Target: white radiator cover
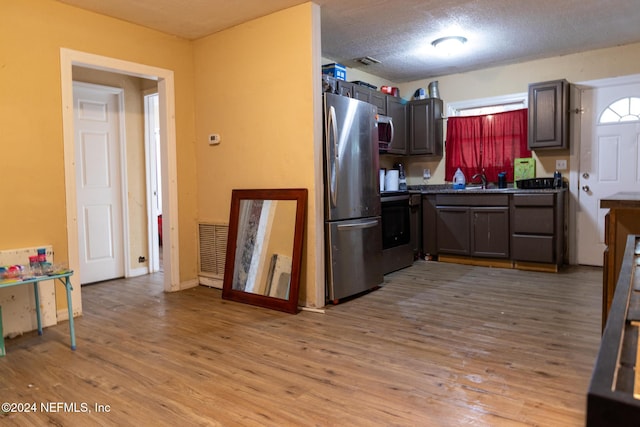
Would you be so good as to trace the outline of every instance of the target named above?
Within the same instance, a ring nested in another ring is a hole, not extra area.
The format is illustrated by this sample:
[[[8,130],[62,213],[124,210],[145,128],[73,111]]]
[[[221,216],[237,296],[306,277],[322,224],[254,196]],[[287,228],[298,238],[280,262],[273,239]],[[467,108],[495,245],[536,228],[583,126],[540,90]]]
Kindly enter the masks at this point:
[[[228,224],[212,223],[203,223],[198,223],[198,243],[199,241],[198,254],[199,284],[221,289],[223,284],[225,265],[228,230]]]
[[[32,330],[37,330],[37,319],[33,283],[0,289],[0,305],[2,309],[2,319],[4,336],[13,337]],[[43,327],[57,324],[56,312],[55,285],[53,280],[39,282],[41,314]],[[53,263],[54,259],[53,249],[51,245],[44,245],[39,247],[5,250],[0,250],[0,265],[29,265],[29,256],[37,254],[37,248],[46,248],[47,261]]]

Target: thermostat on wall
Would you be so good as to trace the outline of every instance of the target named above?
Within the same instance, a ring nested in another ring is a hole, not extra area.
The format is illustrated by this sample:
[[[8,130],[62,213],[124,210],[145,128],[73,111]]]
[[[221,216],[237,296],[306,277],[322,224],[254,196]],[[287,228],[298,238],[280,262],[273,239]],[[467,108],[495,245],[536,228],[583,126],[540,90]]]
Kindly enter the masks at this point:
[[[209,145],[217,145],[220,143],[221,139],[220,135],[218,134],[210,134],[209,137]]]

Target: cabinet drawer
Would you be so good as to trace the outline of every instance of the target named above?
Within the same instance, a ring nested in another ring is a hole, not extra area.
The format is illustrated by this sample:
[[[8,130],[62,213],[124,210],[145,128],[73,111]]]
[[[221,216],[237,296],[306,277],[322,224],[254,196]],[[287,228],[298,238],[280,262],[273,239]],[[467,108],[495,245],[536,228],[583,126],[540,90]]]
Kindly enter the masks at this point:
[[[512,232],[515,233],[548,234],[554,234],[554,211],[553,207],[518,207],[514,210],[512,226]]]
[[[509,204],[509,196],[506,194],[473,194],[465,193],[463,194],[438,194],[436,197],[436,204],[439,206],[474,206],[507,207]]]
[[[511,259],[518,261],[523,261],[549,263],[555,262],[554,243],[553,236],[514,235],[512,237]]]
[[[553,206],[555,194],[513,194],[513,204],[516,206]]]

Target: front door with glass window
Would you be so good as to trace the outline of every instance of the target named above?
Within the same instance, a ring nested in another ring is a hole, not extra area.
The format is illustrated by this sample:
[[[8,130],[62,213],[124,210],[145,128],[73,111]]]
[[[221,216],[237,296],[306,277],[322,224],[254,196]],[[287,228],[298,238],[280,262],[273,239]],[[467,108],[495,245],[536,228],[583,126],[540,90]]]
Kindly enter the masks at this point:
[[[600,209],[600,200],[620,191],[637,191],[640,186],[640,83],[584,90],[582,97],[583,105],[587,106],[582,120],[578,196],[579,207],[577,215],[577,260],[579,264],[602,266],[604,246],[604,218],[609,209]]]

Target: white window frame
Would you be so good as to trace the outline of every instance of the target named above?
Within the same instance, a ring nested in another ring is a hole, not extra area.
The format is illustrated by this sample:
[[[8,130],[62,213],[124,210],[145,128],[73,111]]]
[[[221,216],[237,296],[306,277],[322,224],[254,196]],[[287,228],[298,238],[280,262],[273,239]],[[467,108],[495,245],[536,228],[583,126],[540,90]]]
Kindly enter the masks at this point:
[[[515,94],[461,101],[449,103],[447,106],[447,117],[490,114],[500,112],[511,111],[524,108],[528,108],[528,92]],[[487,112],[480,112],[484,109]]]

